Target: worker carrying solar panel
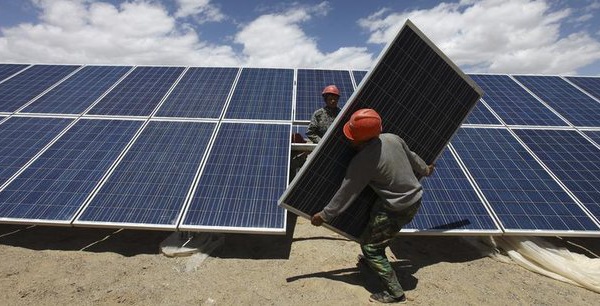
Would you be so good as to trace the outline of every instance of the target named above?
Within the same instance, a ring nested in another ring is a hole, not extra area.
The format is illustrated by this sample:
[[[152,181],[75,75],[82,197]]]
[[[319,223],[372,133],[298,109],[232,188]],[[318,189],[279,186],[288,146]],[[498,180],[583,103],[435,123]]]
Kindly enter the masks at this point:
[[[315,111],[313,114],[306,133],[308,139],[314,143],[318,143],[324,135],[327,130],[339,113],[340,111],[338,104],[340,96],[340,92],[336,85],[328,85],[322,90],[322,95],[325,105],[321,108]]]
[[[350,205],[368,184],[379,196],[372,206],[368,223],[360,238],[360,244],[363,255],[358,263],[364,263],[378,275],[385,289],[384,291],[371,295],[370,300],[386,303],[401,302],[406,300],[403,290],[385,253],[385,249],[403,226],[411,221],[421,206],[422,187],[415,174],[430,176],[434,170],[434,164],[427,165],[425,161],[415,153],[411,151],[405,141],[397,135],[389,133],[382,133],[381,116],[374,109],[361,109],[353,113],[343,128],[343,133],[357,152],[348,166],[344,180],[334,196],[323,210],[313,215],[311,222],[314,226],[319,226],[340,214]]]

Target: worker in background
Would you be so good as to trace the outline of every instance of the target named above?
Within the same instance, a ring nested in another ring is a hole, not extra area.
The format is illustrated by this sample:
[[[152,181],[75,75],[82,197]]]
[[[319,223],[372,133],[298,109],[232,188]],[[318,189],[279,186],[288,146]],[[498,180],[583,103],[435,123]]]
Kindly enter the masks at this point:
[[[325,104],[324,106],[313,113],[311,120],[306,133],[307,137],[314,143],[318,143],[321,139],[340,111],[338,104],[340,93],[338,89],[335,85],[328,85],[323,89],[322,94]]]
[[[329,222],[345,210],[369,184],[379,196],[372,207],[368,223],[360,238],[360,246],[363,253],[362,261],[379,276],[385,290],[371,295],[369,300],[384,303],[401,303],[406,301],[406,296],[385,253],[385,249],[403,226],[411,221],[421,205],[422,187],[414,172],[424,176],[430,176],[434,170],[434,165],[428,165],[415,153],[411,151],[403,139],[394,134],[382,133],[381,117],[374,109],[360,109],[354,113],[343,128],[343,132],[357,152],[351,161],[339,189],[325,208],[312,216],[311,224],[319,226],[324,222]]]

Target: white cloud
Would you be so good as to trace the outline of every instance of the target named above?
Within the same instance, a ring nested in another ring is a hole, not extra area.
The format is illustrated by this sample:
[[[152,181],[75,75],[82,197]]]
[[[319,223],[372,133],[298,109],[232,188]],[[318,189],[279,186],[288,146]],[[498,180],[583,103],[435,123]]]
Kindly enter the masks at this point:
[[[214,63],[221,65],[239,65],[232,47],[211,45],[199,41],[198,36],[192,28],[178,28],[174,17],[169,16],[165,8],[153,2],[145,1],[125,2],[118,7],[106,2],[94,2],[87,0],[37,0],[33,2],[41,9],[40,23],[36,24],[25,23],[11,28],[3,28],[0,38],[0,56],[4,61],[58,63],[146,64],[172,64],[210,65]]]
[[[443,3],[431,9],[425,10],[418,10],[396,13],[383,10],[359,21],[359,25],[372,32],[368,42],[375,43],[385,43],[391,40],[406,19],[410,19],[446,54],[456,63],[470,72],[524,73],[564,74],[573,73],[579,68],[592,63],[600,58],[600,43],[584,32],[575,33],[565,37],[560,37],[560,26],[571,14],[570,9],[565,9],[552,11],[547,1],[511,0],[471,0],[453,4]]]
[[[201,26],[196,26],[180,19],[191,17],[214,21],[226,19],[208,0],[176,0],[177,10],[172,14],[157,1],[147,0],[125,1],[118,5],[103,1],[81,0],[32,0],[40,12],[37,23],[24,23],[13,27],[0,29],[0,58],[6,62],[19,62],[113,64],[123,64],[219,66],[292,67],[347,68],[366,69],[372,64],[372,56],[366,48],[352,47],[342,47],[330,53],[320,52],[315,38],[307,36],[301,25],[311,19],[325,16],[331,9],[326,1],[310,6],[296,4],[279,13],[265,13],[238,30],[232,43],[242,44],[242,54],[236,54],[233,45],[217,45],[200,40],[197,31]]]
[[[271,66],[315,68],[320,67],[326,67],[331,69],[344,68],[367,69],[372,63],[372,57],[366,48],[352,47],[341,48],[331,53],[324,53],[320,51],[314,38],[307,36],[300,25],[304,22],[308,22],[314,15],[326,13],[327,5],[322,3],[314,7],[295,6],[280,14],[266,14],[259,17],[242,28],[235,37],[234,41],[243,45],[244,62],[250,66]]]
[[[193,16],[199,23],[220,21],[224,20],[226,16],[214,5],[210,4],[210,0],[176,0],[178,7],[175,17],[184,17]]]

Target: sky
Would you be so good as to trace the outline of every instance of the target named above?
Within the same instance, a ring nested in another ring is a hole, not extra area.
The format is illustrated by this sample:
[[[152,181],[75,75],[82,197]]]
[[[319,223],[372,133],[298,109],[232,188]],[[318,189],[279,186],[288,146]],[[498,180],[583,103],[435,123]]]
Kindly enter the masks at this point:
[[[71,64],[212,66],[308,68],[368,70],[374,65],[380,53],[395,36],[407,19],[411,20],[436,46],[464,71],[468,73],[549,74],[600,76],[600,0],[449,0],[444,2],[424,0],[404,1],[387,0],[351,1],[336,0],[318,1],[227,0],[0,0],[0,63],[48,63]]]

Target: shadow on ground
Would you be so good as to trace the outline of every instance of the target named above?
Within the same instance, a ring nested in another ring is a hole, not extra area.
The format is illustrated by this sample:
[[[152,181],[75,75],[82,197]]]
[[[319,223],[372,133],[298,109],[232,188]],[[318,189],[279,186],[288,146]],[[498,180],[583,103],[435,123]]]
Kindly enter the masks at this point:
[[[36,250],[82,251],[99,253],[106,252],[116,253],[125,256],[133,256],[143,254],[160,254],[160,243],[174,233],[170,231],[136,230],[128,229],[110,229],[67,227],[15,225],[0,224],[0,244]],[[223,234],[225,243],[210,255],[215,257],[249,259],[289,259],[293,233],[296,221],[296,215],[288,214],[286,235],[246,234]]]

